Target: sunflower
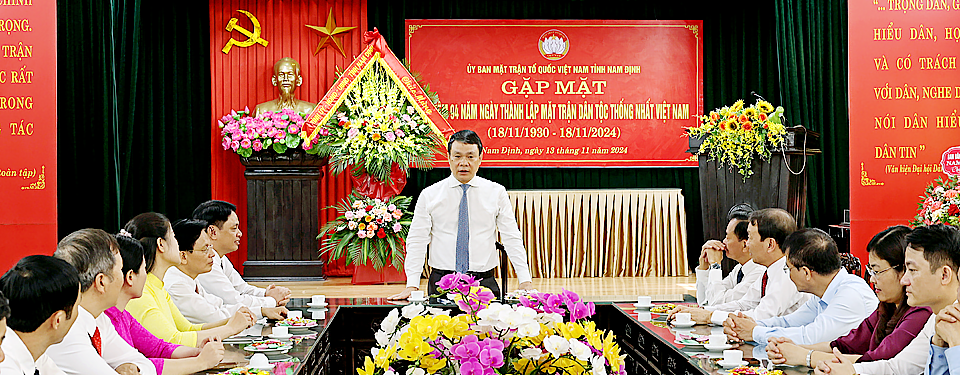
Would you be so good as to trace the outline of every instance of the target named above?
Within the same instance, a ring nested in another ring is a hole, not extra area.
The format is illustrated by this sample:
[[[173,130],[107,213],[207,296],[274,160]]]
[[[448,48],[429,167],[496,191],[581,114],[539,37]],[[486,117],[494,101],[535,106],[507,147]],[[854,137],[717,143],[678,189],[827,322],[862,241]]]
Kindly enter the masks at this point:
[[[750,118],[754,118],[757,114],[757,111],[755,107],[753,106],[752,106],[745,109],[744,108],[743,114]]]
[[[732,105],[731,110],[734,112],[738,112],[742,109],[743,109],[744,104],[744,100],[741,99],[737,101]]]
[[[723,129],[729,131],[734,131],[738,129],[738,125],[736,121],[731,119],[732,120],[728,120],[723,123]]]
[[[756,107],[763,113],[770,113],[774,111],[774,107],[768,102],[764,100],[758,100]]]

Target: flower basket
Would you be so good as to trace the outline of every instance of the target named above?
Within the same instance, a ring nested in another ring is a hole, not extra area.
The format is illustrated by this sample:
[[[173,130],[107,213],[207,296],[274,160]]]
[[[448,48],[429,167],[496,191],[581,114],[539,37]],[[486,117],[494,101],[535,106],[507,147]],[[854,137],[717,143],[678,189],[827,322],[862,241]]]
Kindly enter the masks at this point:
[[[249,108],[242,111],[234,111],[224,116],[218,121],[218,125],[221,129],[222,144],[223,150],[232,150],[242,157],[250,157],[255,153],[263,151],[283,154],[291,149],[300,149],[309,154],[317,154],[319,150],[314,147],[318,140],[306,141],[307,134],[303,130],[304,121],[303,114],[299,114],[289,108],[274,112],[269,111],[254,117],[249,116]]]
[[[702,117],[700,126],[687,128],[687,135],[691,138],[690,147],[698,146],[698,153],[708,155],[711,160],[717,160],[720,167],[725,165],[741,174],[744,180],[754,174],[751,165],[755,156],[763,160],[770,160],[771,150],[783,147],[786,130],[781,122],[783,107],[775,108],[768,102],[759,99],[756,104],[744,108],[744,100],[739,100],[731,106],[727,106],[717,109]]]
[[[960,177],[956,176],[949,176],[946,180],[939,177],[926,187],[924,195],[920,197],[921,201],[918,205],[918,212],[915,218],[910,224],[914,226],[942,224],[954,226],[960,226]]]
[[[488,288],[483,287],[472,277],[461,274],[451,274],[443,277],[438,284],[440,290],[456,303],[462,313],[455,315],[452,311],[415,304],[392,310],[381,323],[375,335],[377,344],[357,371],[359,375],[432,374],[521,374],[525,375],[570,374],[625,374],[624,365],[625,361],[613,333],[600,329],[588,318],[596,313],[593,303],[584,303],[576,293],[564,290],[561,294],[536,293],[520,297],[521,304],[512,306],[493,302],[494,296]]]
[[[366,197],[354,192],[339,204],[331,207],[337,210],[339,216],[322,227],[317,238],[322,239],[321,254],[328,253],[331,260],[346,257],[346,264],[371,265],[375,270],[379,271],[386,266],[390,266],[395,270],[402,270],[405,251],[404,239],[407,235],[412,218],[412,213],[406,210],[413,198],[397,196],[384,200]]]

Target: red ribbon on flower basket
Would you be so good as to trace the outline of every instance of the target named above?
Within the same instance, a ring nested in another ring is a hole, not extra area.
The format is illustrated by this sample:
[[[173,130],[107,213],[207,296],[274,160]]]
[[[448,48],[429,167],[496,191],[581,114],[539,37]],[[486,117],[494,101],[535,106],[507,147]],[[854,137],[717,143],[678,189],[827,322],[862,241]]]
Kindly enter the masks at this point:
[[[392,166],[389,182],[381,181],[371,175],[364,173],[357,176],[351,174],[351,179],[355,189],[358,193],[367,197],[385,200],[398,195],[403,189],[407,181],[407,173],[395,163]]]

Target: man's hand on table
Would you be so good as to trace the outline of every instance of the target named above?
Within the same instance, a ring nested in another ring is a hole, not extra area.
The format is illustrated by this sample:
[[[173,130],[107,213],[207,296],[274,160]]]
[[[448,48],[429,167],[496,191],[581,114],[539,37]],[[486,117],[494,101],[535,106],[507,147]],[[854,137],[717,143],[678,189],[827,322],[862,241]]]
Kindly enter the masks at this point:
[[[711,321],[712,312],[708,310],[701,308],[693,306],[678,306],[672,310],[668,314],[668,321],[673,321],[675,313],[691,313],[691,320],[698,324],[709,324]]]
[[[265,290],[265,296],[273,298],[277,301],[277,306],[285,306],[289,300],[292,294],[291,289],[284,287],[279,287],[271,283]]]
[[[269,319],[281,320],[285,319],[288,315],[289,310],[285,307],[261,307],[261,315]]]
[[[412,291],[415,291],[420,289],[416,287],[407,287],[401,292],[388,297],[388,300],[407,300],[410,296]]]
[[[525,281],[527,282],[520,283],[518,288],[520,289],[527,290],[531,290],[533,289],[533,285],[532,281]]]
[[[833,348],[834,358],[830,361],[821,361],[815,365],[814,373],[818,375],[823,375],[827,374],[832,375],[852,375],[856,373],[853,365],[853,361],[842,354],[837,348]]]
[[[756,321],[740,312],[735,315],[731,314],[724,323],[724,332],[728,337],[728,339],[735,341],[753,341],[752,331],[757,326]]]

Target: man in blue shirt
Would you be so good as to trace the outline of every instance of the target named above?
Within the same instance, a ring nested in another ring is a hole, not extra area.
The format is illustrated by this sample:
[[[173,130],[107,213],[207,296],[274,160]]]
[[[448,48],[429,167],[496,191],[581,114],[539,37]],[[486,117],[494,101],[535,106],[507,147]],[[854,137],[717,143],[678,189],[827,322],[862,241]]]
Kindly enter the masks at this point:
[[[862,278],[847,273],[841,266],[837,246],[831,237],[820,229],[810,228],[797,231],[786,238],[784,245],[787,254],[786,266],[792,280],[799,291],[815,295],[796,311],[788,315],[755,321],[750,317],[732,316],[724,323],[724,330],[730,338],[756,342],[764,347],[770,337],[786,337],[798,344],[810,344],[833,340],[848,333],[876,310],[879,302],[873,291]]]
[[[908,246],[906,250],[908,255],[912,252],[922,252],[924,258],[930,262],[931,268],[940,264],[950,267],[939,266],[942,278],[951,278],[960,277],[955,271],[960,263],[960,231],[953,227],[939,224],[925,227],[918,227],[907,236]],[[960,304],[955,302],[940,310],[937,315],[936,332],[931,338],[930,349],[930,355],[925,371],[926,375],[960,374],[960,319]],[[907,273],[911,272],[908,267]]]

